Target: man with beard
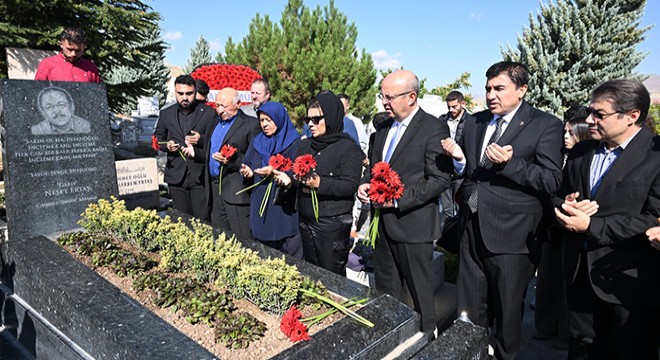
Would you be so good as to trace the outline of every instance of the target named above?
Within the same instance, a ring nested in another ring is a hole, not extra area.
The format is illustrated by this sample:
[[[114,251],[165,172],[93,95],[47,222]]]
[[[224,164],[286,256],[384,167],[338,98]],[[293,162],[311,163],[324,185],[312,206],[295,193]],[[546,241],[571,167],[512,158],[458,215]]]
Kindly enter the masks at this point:
[[[90,122],[80,117],[74,115],[75,106],[70,94],[63,89],[53,86],[42,89],[37,98],[38,107],[40,112],[45,119],[31,128],[32,135],[52,135],[61,134],[90,133]]]
[[[101,82],[98,69],[91,61],[81,57],[85,49],[86,37],[84,31],[78,28],[68,27],[61,32],[59,43],[62,52],[54,56],[49,57],[41,61],[37,69],[35,76],[35,80],[65,81],[74,82],[93,82],[97,83]]]
[[[458,91],[451,91],[445,98],[446,104],[448,109],[448,113],[439,117],[440,121],[447,124],[450,130],[450,139],[459,144],[462,143],[463,133],[463,129],[466,121],[474,121],[474,117],[469,113],[465,107],[466,102],[462,93]],[[452,181],[452,186],[441,194],[440,199],[440,203],[442,206],[440,218],[443,225],[446,220],[455,216],[458,212],[458,207],[455,201],[456,193],[462,182],[462,179],[454,177]]]
[[[173,208],[203,220],[209,220],[209,211],[206,201],[206,194],[204,186],[204,178],[205,166],[204,161],[188,157],[195,152],[201,153],[206,129],[215,120],[215,113],[213,109],[195,100],[196,92],[196,84],[195,79],[188,75],[181,75],[175,79],[175,89],[176,105],[161,110],[154,134],[160,144],[160,150],[167,151],[167,160],[165,169],[164,180],[168,185],[173,204]]]

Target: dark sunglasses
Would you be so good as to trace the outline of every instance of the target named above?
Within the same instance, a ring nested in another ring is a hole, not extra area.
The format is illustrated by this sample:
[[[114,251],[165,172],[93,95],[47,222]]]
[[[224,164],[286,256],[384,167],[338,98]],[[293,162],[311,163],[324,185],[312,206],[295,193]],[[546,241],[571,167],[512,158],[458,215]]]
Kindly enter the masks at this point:
[[[587,108],[587,116],[589,116],[590,115],[599,120],[602,120],[612,115],[617,114],[620,112],[606,113],[601,113],[591,108]]]
[[[318,115],[320,116],[307,116],[302,118],[302,121],[305,123],[309,123],[307,122],[311,121],[315,124],[318,124],[322,119],[323,121],[324,117],[323,115]]]

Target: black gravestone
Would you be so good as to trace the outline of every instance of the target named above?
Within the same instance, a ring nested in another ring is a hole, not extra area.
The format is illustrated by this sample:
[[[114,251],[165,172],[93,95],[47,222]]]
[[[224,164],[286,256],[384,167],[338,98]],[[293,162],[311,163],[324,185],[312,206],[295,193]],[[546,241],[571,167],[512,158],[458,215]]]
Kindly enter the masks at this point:
[[[76,228],[80,215],[90,203],[117,194],[117,184],[113,154],[110,142],[109,119],[105,84],[19,80],[2,79],[0,83],[0,121],[2,138],[7,215],[9,238],[20,237],[30,237]]]

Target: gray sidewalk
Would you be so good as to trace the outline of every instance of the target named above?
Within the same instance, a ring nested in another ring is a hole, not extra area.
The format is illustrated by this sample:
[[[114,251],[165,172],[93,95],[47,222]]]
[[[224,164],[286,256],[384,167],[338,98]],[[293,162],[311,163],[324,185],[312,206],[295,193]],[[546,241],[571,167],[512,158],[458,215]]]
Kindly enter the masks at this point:
[[[533,279],[530,283],[527,294],[528,295],[525,301],[525,307],[522,328],[523,343],[517,359],[524,360],[551,360],[566,359],[568,354],[567,350],[559,350],[553,347],[554,339],[544,340],[539,340],[533,339],[533,336],[536,331],[534,323],[534,310],[530,309],[530,303],[532,299],[531,295],[535,293],[534,287],[537,279]]]

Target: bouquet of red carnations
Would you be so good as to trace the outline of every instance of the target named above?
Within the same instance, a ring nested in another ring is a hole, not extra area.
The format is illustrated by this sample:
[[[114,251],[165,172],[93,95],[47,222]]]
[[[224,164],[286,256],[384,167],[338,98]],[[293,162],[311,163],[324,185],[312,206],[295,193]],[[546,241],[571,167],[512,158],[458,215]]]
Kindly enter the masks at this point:
[[[372,166],[370,186],[368,193],[370,199],[372,203],[382,204],[390,201],[397,200],[403,195],[404,187],[398,174],[390,167],[388,163],[380,161]],[[378,230],[381,207],[375,207],[373,216],[366,236],[364,240],[364,244],[375,248],[375,242],[379,235]]]
[[[196,79],[204,80],[212,90],[220,90],[226,87],[230,87],[239,90],[250,90],[253,81],[263,77],[253,69],[247,66],[242,65],[222,64],[205,64],[199,66],[191,72],[191,76]]]
[[[297,157],[294,161],[293,166],[293,173],[300,179],[307,175],[315,170],[317,163],[314,157],[310,154],[306,154]],[[318,199],[316,193],[316,189],[310,187],[310,191],[312,203],[312,207],[314,212],[315,219],[318,223]]]

